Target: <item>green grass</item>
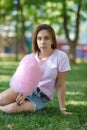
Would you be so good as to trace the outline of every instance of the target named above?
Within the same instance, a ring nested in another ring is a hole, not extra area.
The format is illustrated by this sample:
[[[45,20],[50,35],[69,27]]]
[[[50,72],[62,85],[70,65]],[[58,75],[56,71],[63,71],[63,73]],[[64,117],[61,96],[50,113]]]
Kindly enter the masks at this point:
[[[0,113],[0,130],[87,130],[87,63],[80,63],[82,64],[72,65],[72,70],[68,73],[67,78],[66,87],[66,106],[67,110],[73,113],[72,115],[64,115],[60,114],[57,98],[56,94],[55,96],[54,94],[54,99],[53,101],[48,103],[47,107],[42,110],[35,112],[25,112],[17,114],[8,114],[1,112]],[[4,61],[0,61],[0,91],[4,90],[9,87],[9,81],[12,75],[16,69],[18,62],[7,62],[3,60]]]

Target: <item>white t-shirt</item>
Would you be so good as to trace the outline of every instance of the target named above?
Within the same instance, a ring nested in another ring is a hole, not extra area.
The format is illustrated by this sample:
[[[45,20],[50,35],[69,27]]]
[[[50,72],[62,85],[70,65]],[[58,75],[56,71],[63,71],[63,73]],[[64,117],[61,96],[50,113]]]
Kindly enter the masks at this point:
[[[69,71],[71,69],[70,66],[68,57],[66,53],[57,49],[55,49],[53,53],[53,54],[50,55],[47,59],[48,60],[41,60],[38,58],[38,54],[36,52],[35,56],[38,62],[42,68],[44,72],[43,76],[42,76],[38,85],[38,86],[43,93],[47,95],[47,97],[51,100],[53,99],[53,95],[55,88],[55,82],[59,71],[60,72]]]

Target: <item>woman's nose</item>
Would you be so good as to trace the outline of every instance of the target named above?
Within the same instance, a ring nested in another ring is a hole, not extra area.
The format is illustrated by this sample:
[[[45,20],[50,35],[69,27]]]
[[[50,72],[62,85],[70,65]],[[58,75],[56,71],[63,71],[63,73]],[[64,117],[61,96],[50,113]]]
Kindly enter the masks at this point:
[[[45,43],[45,39],[43,38],[41,41],[41,43]]]

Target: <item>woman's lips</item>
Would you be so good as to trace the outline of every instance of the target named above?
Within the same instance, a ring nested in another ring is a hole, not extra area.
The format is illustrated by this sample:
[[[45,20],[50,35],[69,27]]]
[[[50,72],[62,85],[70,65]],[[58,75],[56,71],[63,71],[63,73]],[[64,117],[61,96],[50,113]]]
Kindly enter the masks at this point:
[[[46,48],[46,46],[45,45],[41,45],[40,48]]]

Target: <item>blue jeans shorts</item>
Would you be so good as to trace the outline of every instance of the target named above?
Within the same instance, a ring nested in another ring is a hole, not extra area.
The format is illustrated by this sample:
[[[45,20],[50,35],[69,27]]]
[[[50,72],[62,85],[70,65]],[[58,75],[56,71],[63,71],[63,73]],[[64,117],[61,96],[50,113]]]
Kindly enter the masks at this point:
[[[47,96],[41,96],[41,95],[36,89],[31,96],[27,96],[26,99],[27,100],[28,100],[34,104],[35,106],[35,107],[34,111],[39,110],[45,107],[47,103],[49,100]]]

